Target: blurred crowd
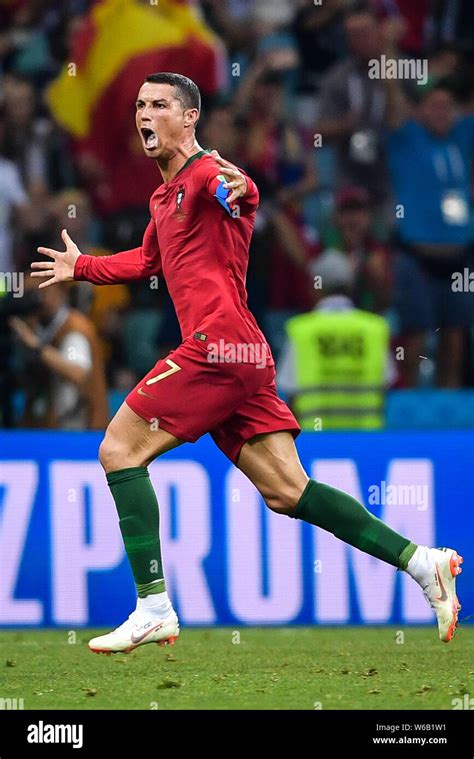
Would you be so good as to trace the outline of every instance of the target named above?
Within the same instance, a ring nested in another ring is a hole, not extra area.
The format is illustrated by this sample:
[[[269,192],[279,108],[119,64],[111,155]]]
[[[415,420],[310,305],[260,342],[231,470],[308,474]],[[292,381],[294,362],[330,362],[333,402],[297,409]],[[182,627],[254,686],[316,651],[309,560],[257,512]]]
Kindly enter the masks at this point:
[[[349,295],[356,308],[382,315],[389,321],[392,355],[391,387],[441,386],[454,388],[474,385],[474,312],[469,274],[472,269],[472,155],[474,148],[474,5],[471,0],[322,0],[200,0],[201,16],[223,43],[226,69],[217,91],[204,96],[198,138],[203,148],[212,148],[248,171],[259,187],[261,197],[251,251],[247,282],[250,306],[268,338],[278,362],[284,352],[286,320],[315,308],[315,275],[320,257],[343,254],[351,270]],[[131,192],[133,169],[121,163],[121,149],[111,149],[111,167],[100,165],[86,150],[78,151],[70,135],[55,120],[45,98],[46,89],[71,59],[71,45],[94,3],[89,0],[7,0],[0,8],[0,273],[27,271],[39,245],[62,249],[60,230],[65,227],[82,252],[103,255],[138,246],[147,222],[150,166],[144,169],[141,191]],[[81,313],[95,328],[108,388],[125,392],[182,338],[164,285],[154,290],[147,281],[139,285],[95,288],[84,282],[63,290],[60,306]],[[4,412],[15,393],[37,395],[40,358],[34,361],[34,340],[21,325],[34,326],[33,312],[45,328],[43,294],[18,299],[0,298],[3,424],[46,422],[40,401]],[[389,78],[382,69],[370,74],[373,61],[413,61],[412,75]],[[104,117],[103,140],[120,147],[120,130],[126,127],[110,112]],[[463,286],[453,287],[456,272],[463,275]],[[126,129],[134,128],[132,107]],[[52,354],[46,370],[56,371]]]

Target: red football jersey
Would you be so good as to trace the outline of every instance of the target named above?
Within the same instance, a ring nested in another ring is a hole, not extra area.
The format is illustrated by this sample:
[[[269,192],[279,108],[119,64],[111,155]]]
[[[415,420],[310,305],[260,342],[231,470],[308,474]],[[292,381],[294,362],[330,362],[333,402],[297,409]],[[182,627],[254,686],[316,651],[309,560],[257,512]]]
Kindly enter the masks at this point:
[[[175,307],[183,340],[192,335],[206,343],[209,351],[218,351],[223,360],[260,364],[266,355],[266,365],[274,365],[269,346],[248,307],[245,283],[250,245],[259,197],[255,183],[246,175],[248,189],[245,197],[239,198],[231,209],[225,199],[230,191],[222,187],[226,179],[220,174],[221,168],[208,152],[202,150],[191,157],[174,178],[158,187],[150,199],[150,218],[141,247],[104,257],[81,255],[76,262],[74,278],[98,284],[123,283],[146,278],[162,273]]]

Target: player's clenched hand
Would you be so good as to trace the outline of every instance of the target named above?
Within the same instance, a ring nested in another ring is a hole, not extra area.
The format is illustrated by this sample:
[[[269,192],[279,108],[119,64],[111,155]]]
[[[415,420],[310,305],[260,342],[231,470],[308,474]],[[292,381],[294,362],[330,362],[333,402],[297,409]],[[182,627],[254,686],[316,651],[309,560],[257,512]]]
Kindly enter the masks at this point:
[[[38,252],[50,257],[51,261],[32,262],[31,268],[38,271],[31,272],[31,277],[49,278],[47,280],[38,285],[40,289],[56,283],[72,280],[74,277],[74,269],[76,261],[81,254],[77,246],[71,239],[64,228],[60,234],[66,246],[66,251],[59,251],[44,247],[37,247]]]
[[[247,182],[245,177],[236,166],[220,156],[217,151],[213,150],[211,154],[216,161],[221,167],[221,172],[226,179],[225,188],[231,189],[231,192],[226,199],[228,204],[230,205],[240,197],[243,197],[247,191]]]

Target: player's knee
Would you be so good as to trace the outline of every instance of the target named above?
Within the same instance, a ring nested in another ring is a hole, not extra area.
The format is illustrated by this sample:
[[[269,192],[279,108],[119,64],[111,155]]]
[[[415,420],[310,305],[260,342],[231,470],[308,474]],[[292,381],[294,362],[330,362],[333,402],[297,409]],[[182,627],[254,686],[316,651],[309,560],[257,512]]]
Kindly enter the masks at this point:
[[[102,466],[106,473],[119,470],[131,465],[126,463],[128,459],[129,452],[121,441],[114,436],[107,432],[99,448],[99,459]]]
[[[114,448],[109,435],[107,432],[99,447],[99,460],[105,472],[114,471],[112,468],[112,464],[115,457]]]

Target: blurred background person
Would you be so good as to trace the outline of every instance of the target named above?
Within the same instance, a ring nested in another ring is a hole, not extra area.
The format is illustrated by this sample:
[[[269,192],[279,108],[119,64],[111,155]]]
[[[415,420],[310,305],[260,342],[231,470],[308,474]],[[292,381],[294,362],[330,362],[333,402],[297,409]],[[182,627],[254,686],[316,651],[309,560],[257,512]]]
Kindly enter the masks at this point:
[[[7,74],[3,80],[3,98],[4,120],[3,150],[7,158],[15,160],[28,193],[34,198],[39,200],[48,194],[48,146],[47,139],[50,128],[50,123],[38,115],[35,91],[32,84],[25,78],[18,75]]]
[[[434,42],[438,46],[444,43],[456,43],[464,46],[472,51],[473,47],[473,39],[472,30],[474,27],[474,7],[470,0],[438,0],[432,4],[432,23]]]
[[[64,284],[56,287],[47,287],[37,291],[37,297],[34,307],[26,318],[10,317],[9,324],[24,349],[24,370],[22,374],[25,396],[25,401],[22,426],[68,429],[73,430],[104,429],[109,419],[107,391],[101,347],[93,325],[87,317],[68,305],[70,287]],[[30,280],[30,287],[35,286],[34,280]]]
[[[86,282],[80,282],[71,291],[71,297],[79,310],[90,318],[98,336],[106,368],[108,386],[125,388],[136,380],[134,372],[123,369],[124,365],[131,366],[124,337],[126,322],[131,300],[128,286],[123,284],[112,286],[94,287]],[[66,189],[51,198],[49,206],[49,228],[55,231],[49,238],[48,245],[53,248],[61,247],[61,230],[67,228],[71,237],[85,254],[100,256],[109,255],[112,251],[95,244],[92,239],[92,217],[90,200],[85,192],[77,189]],[[143,337],[147,340],[148,350],[153,351],[149,332],[145,332]]]
[[[447,82],[435,81],[417,89],[417,105],[412,108],[398,80],[388,78],[385,82],[388,102],[387,123],[389,128],[388,145],[391,175],[395,191],[398,245],[396,260],[394,303],[400,323],[399,330],[404,339],[405,353],[402,369],[406,386],[413,387],[417,385],[419,359],[424,353],[428,332],[436,332],[438,337],[437,366],[437,384],[442,387],[460,387],[463,383],[466,337],[473,318],[472,295],[469,291],[459,292],[453,288],[453,275],[472,265],[471,175],[474,148],[474,117],[459,115],[454,94]]]
[[[399,48],[402,54],[415,57],[423,55],[425,51],[430,38],[430,31],[432,27],[432,20],[431,15],[437,3],[432,0],[396,0],[373,0],[372,5],[379,20],[386,19],[400,23]]]
[[[291,407],[303,429],[314,430],[349,429],[381,429],[384,425],[384,389],[394,378],[389,359],[389,328],[385,318],[355,308],[352,296],[355,279],[354,269],[346,255],[339,251],[326,251],[317,259],[312,268],[314,277],[314,310],[294,317],[286,323],[288,337],[277,371],[278,388],[288,397]]]
[[[392,269],[392,257],[390,247],[387,243],[378,239],[374,229],[375,225],[373,203],[369,194],[363,187],[343,187],[336,195],[334,216],[325,236],[329,247],[338,249],[347,255],[354,272],[353,298],[356,307],[368,311],[384,314],[391,305],[393,276]]]
[[[377,17],[375,11],[367,5],[361,5],[347,11],[344,18],[344,30],[348,54],[328,70],[321,84],[321,115],[315,130],[321,133],[323,144],[333,144],[336,151],[336,188],[345,185],[362,185],[371,193],[379,208],[387,215],[387,203],[389,199],[389,188],[384,139],[385,111],[385,92],[381,81],[368,77],[368,64],[371,59],[378,59],[383,51],[384,27]]]
[[[0,272],[7,272],[16,271],[24,265],[25,249],[27,241],[38,231],[43,228],[44,218],[43,212],[45,195],[43,195],[40,202],[34,201],[24,182],[21,169],[21,164],[16,153],[8,149],[6,133],[7,131],[6,108],[0,102]],[[0,298],[2,295],[2,288],[0,284]]]
[[[0,271],[6,273],[16,269],[14,250],[14,225],[18,232],[27,226],[29,214],[29,200],[23,185],[20,174],[15,163],[0,153]],[[2,125],[0,120],[0,140],[1,142]]]
[[[236,94],[234,104],[240,139],[237,149],[239,160],[256,182],[260,193],[260,204],[255,231],[260,235],[265,229],[265,245],[259,247],[260,265],[251,256],[249,272],[250,298],[252,298],[252,273],[256,274],[256,280],[261,282],[260,292],[266,300],[266,314],[257,306],[257,319],[261,318],[273,350],[278,354],[283,336],[283,325],[288,316],[307,306],[306,265],[311,253],[314,239],[305,220],[304,203],[318,188],[318,180],[308,133],[292,119],[285,93],[283,72],[290,63],[288,58],[278,52],[271,52],[256,60]]]
[[[298,74],[298,94],[299,118],[309,125],[314,123],[320,116],[320,101],[319,97],[322,80],[326,72],[345,54],[345,44],[343,26],[344,12],[346,8],[345,0],[327,0],[322,4],[318,6],[311,0],[302,0],[296,13],[293,24],[293,29],[300,62]]]

